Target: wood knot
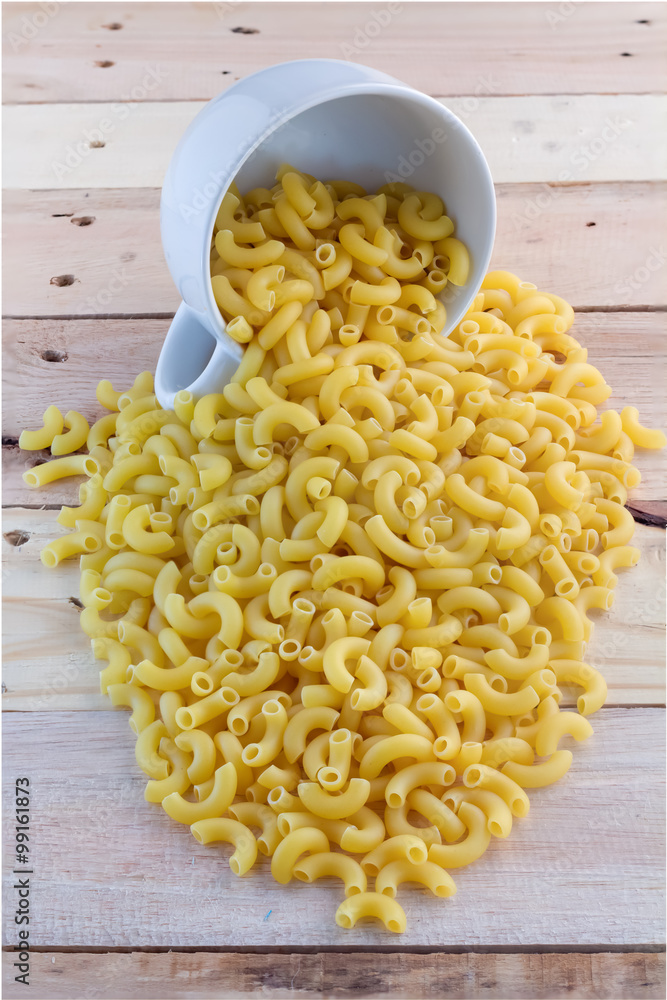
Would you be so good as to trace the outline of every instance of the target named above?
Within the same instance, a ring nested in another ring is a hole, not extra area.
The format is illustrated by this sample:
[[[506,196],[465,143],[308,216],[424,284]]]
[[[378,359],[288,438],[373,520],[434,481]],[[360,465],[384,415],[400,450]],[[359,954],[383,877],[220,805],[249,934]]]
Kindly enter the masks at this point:
[[[68,357],[67,352],[53,349],[47,349],[42,352],[41,357],[44,361],[56,363],[61,363],[67,361]]]
[[[101,26],[106,29],[113,31],[120,30],[123,28],[123,24],[118,22],[114,22]]]
[[[75,225],[82,227],[91,225],[95,221],[95,217],[91,216],[82,216],[78,217],[70,218],[70,222]]]
[[[112,61],[108,60],[98,60],[100,61],[95,61],[94,65],[100,68],[108,68],[113,66],[116,64]]]
[[[24,530],[17,530],[19,529],[7,532],[3,534],[4,539],[13,547],[20,547],[26,543],[27,543],[30,538],[30,533]]]
[[[55,276],[50,279],[50,284],[55,285],[59,287],[70,286],[77,280],[74,275],[68,274],[63,275]]]

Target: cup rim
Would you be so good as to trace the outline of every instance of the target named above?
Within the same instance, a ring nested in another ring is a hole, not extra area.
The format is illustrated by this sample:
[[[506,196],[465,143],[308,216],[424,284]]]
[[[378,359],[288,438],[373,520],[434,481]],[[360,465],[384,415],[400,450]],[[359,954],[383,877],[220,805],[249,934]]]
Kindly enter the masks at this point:
[[[447,124],[463,134],[473,156],[478,159],[489,186],[492,215],[489,241],[482,269],[486,273],[493,249],[497,215],[493,178],[482,149],[475,137],[467,126],[456,114],[429,95],[400,82],[363,81],[339,84],[296,105],[284,116],[267,126],[236,162],[234,172],[221,183],[219,194],[211,200],[202,251],[202,268],[208,310],[218,333],[226,334],[226,325],[213,295],[210,259],[210,250],[215,220],[223,197],[232,182],[252,154],[283,125],[314,107],[347,97],[368,95],[387,96],[405,99],[428,108],[438,113]],[[340,62],[340,60],[322,59],[305,59],[278,64],[282,66],[303,63]],[[219,104],[237,88],[236,84],[213,100]],[[275,67],[268,67],[264,72],[268,73]]]

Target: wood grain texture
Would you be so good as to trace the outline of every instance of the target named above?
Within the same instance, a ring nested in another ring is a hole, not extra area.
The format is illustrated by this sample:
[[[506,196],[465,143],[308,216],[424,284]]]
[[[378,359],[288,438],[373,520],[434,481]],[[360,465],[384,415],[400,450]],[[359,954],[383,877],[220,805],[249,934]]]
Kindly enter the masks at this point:
[[[239,78],[271,64],[307,56],[346,59],[373,66],[435,96],[487,93],[520,94],[658,92],[664,83],[665,12],[659,5],[648,2],[570,5],[533,3],[477,4],[384,3],[373,8],[364,3],[232,3],[164,4],[158,9],[149,3],[60,5],[55,16],[35,19],[41,10],[39,3],[6,5],[3,21],[5,103],[209,99]]]
[[[594,95],[502,97],[487,96],[441,99],[470,129],[484,151],[496,184],[570,181],[645,181],[665,179],[665,161],[653,138],[654,130],[667,124],[667,100],[662,95]],[[146,103],[125,105],[116,103],[9,106],[4,110],[4,188],[57,189],[160,186],[175,146],[203,104],[199,102]],[[104,142],[104,146],[91,148],[90,141]]]
[[[13,508],[5,512],[3,531],[4,685],[3,708],[23,712],[103,709],[109,704],[99,692],[98,672],[104,664],[94,663],[88,638],[77,628],[79,611],[74,600],[79,594],[78,560],[68,560],[54,571],[46,569],[38,559],[40,547],[66,531],[56,523],[56,512]],[[665,543],[664,529],[639,525],[633,542],[643,551],[639,568],[621,572],[614,606],[608,613],[594,612],[595,630],[588,652],[588,660],[603,672],[609,686],[609,705],[665,705],[664,669]],[[577,703],[574,688],[563,700],[568,704]]]
[[[10,191],[5,194],[5,239],[8,245],[23,249],[6,257],[4,272],[3,309],[7,317],[139,316],[174,313],[180,300],[162,255],[159,230],[159,190],[126,188],[110,190],[44,191]],[[497,185],[498,223],[492,266],[509,268],[542,287],[557,291],[575,307],[638,310],[667,304],[667,249],[664,245],[664,185],[656,183]],[[70,218],[93,217],[90,226],[71,225]],[[25,232],[39,232],[39,239],[25,243]],[[69,276],[66,284],[51,279]]]
[[[468,1000],[553,1000],[574,995],[580,1000],[660,1000],[664,997],[665,955],[648,953],[492,954],[382,954],[345,952],[309,954],[117,953],[90,954],[36,953],[31,959],[31,985],[49,1000],[111,1000],[120,996],[137,1000],[159,997],[170,1000],[218,1000],[222,994],[228,1000],[260,995],[269,998],[332,998],[417,997],[423,1000],[464,997]],[[4,996],[22,998],[22,986],[15,984],[5,963]]]
[[[581,310],[575,331],[617,391],[609,405],[637,404],[646,422],[665,427],[664,316],[650,312],[667,304],[663,163],[660,152],[667,12],[656,3],[327,3],[103,3],[14,3],[3,7],[5,184],[15,188],[5,196],[5,312],[12,317],[5,329],[4,503],[41,505],[77,500],[72,481],[32,493],[19,479],[27,461],[10,442],[53,401],[95,417],[94,383],[104,376],[121,385],[153,365],[178,298],[163,260],[159,234],[159,186],[172,149],[202,102],[265,65],[305,55],[352,59],[396,75],[453,108],[480,139],[498,183],[499,224],[494,262],[567,297]],[[265,867],[241,881],[230,876],[226,849],[204,848],[156,807],[145,804],[127,722],[97,693],[97,668],[77,621],[75,564],[49,574],[37,559],[38,547],[53,534],[56,512],[18,509],[6,513],[3,538],[6,648],[4,683],[5,807],[11,807],[11,780],[23,773],[34,781],[34,945],[55,950],[31,955],[33,995],[52,998],[401,996],[489,998],[649,998],[665,996],[664,955],[654,954],[664,942],[664,709],[607,707],[593,719],[595,737],[576,749],[573,771],[560,785],[531,794],[532,813],[478,863],[455,874],[460,894],[445,903],[414,891],[403,893],[410,930],[400,939],[369,924],[344,933],[332,921],[341,894],[334,884],[275,886]],[[608,676],[611,705],[661,705],[664,701],[665,531],[653,525],[636,532],[644,557],[637,571],[623,573],[612,613],[600,616],[589,658]],[[637,516],[665,523],[665,456],[638,457],[644,480],[632,500]],[[13,923],[7,920],[4,970],[5,996],[25,995],[12,978]],[[264,954],[165,953],[168,948],[209,948],[264,949]],[[7,864],[4,903],[11,914],[16,900]],[[11,827],[5,826],[5,862],[11,861]],[[312,953],[267,954],[275,946]],[[49,280],[72,274],[72,285]]]
[[[363,922],[351,933],[334,924],[334,914],[343,894],[329,883],[276,885],[265,861],[241,880],[233,877],[226,862],[230,848],[220,844],[208,849],[196,843],[188,828],[172,822],[160,808],[143,801],[144,778],[138,772],[126,715],[120,711],[73,713],[6,713],[3,727],[5,808],[10,808],[14,777],[25,774],[31,781],[31,856],[36,874],[32,904],[39,917],[30,933],[33,947],[78,948],[327,946],[442,947],[494,945],[511,947],[654,946],[664,941],[664,710],[609,708],[593,718],[595,736],[577,747],[572,768],[562,783],[532,792],[530,816],[516,823],[508,839],[494,842],[478,862],[454,873],[459,893],[445,902],[410,888],[399,895],[409,922],[404,936],[390,938],[381,925]],[[13,876],[5,869],[5,908],[11,909]],[[6,925],[3,944],[13,944],[11,926]],[[5,827],[5,848],[9,851],[11,830]]]
[[[168,328],[169,319],[77,320],[6,320],[4,327],[4,389],[2,437],[7,441],[15,441],[23,428],[39,426],[44,409],[53,402],[65,412],[75,407],[92,421],[103,413],[95,398],[95,387],[100,378],[109,378],[119,389],[129,386],[139,370],[154,370],[160,347]],[[650,426],[667,427],[667,403],[663,389],[667,374],[667,363],[664,352],[665,318],[662,314],[640,313],[578,313],[572,332],[588,348],[590,361],[599,367],[615,391],[607,406],[637,405],[642,419]],[[47,456],[41,453],[21,453],[13,443],[4,447],[5,504],[26,506],[77,502],[79,480],[65,480],[37,490],[28,489],[20,478],[24,470]],[[636,463],[644,478],[632,497],[641,500],[662,500],[667,498],[667,453],[637,451]],[[44,356],[64,359],[60,361],[46,361]]]

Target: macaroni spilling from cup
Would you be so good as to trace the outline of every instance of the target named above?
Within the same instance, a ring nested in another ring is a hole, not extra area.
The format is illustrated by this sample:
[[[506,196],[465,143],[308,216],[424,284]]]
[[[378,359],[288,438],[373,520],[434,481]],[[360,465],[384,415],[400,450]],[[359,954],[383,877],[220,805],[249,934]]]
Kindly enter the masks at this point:
[[[624,502],[641,477],[632,463],[635,447],[662,448],[665,435],[641,426],[635,408],[597,412],[612,391],[570,332],[575,313],[565,301],[503,270],[489,273],[464,320],[444,339],[445,308],[436,295],[467,280],[468,255],[438,197],[393,183],[371,196],[353,182],[321,182],[285,165],[275,188],[225,194],[217,219],[212,256],[212,287],[230,334],[247,347],[237,372],[221,392],[196,399],[179,392],[173,412],[159,407],[146,371],[124,393],[101,381],[96,397],[109,412],[89,428],[81,414],[48,407],[42,429],[23,433],[20,445],[61,455],[24,473],[29,486],[84,473],[80,508],[64,507],[57,520],[74,531],[44,547],[45,566],[80,555],[82,624],[97,659],[107,661],[100,683],[114,705],[130,707],[138,764],[148,778],[144,797],[190,828],[199,843],[230,842],[232,872],[243,877],[264,854],[278,883],[339,877],[345,894],[334,919],[345,929],[364,917],[380,919],[390,932],[404,932],[406,916],[396,897],[403,882],[418,883],[440,898],[456,892],[452,871],[472,862],[529,811],[528,790],[558,781],[572,765],[569,739],[586,740],[593,731],[588,719],[606,700],[606,681],[584,658],[594,611],[612,607],[617,569],[637,564],[633,519]],[[570,685],[578,689],[575,712],[562,703]],[[88,454],[70,455],[87,442]]]

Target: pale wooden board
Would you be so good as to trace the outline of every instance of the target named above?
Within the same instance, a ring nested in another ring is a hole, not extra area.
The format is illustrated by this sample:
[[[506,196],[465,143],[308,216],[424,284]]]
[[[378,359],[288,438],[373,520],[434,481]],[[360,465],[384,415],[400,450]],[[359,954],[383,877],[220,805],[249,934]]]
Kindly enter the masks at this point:
[[[103,413],[95,399],[95,387],[100,378],[109,378],[118,389],[129,386],[140,370],[153,369],[170,320],[55,320],[7,320],[4,329],[4,405],[2,437],[15,440],[23,428],[39,426],[44,409],[53,402],[64,412],[74,407],[92,421]],[[636,405],[647,425],[667,428],[667,403],[663,389],[667,373],[664,349],[665,315],[652,313],[578,313],[573,332],[588,349],[591,362],[599,367],[615,391],[607,406]],[[19,476],[31,465],[44,459],[44,454],[22,453],[10,445],[4,448],[4,504],[30,505],[77,501],[79,480],[66,480],[39,490],[28,489]],[[644,500],[667,500],[667,453],[638,451],[635,459],[644,479],[633,495]],[[43,354],[54,351],[50,356],[67,357],[63,362],[44,361]]]
[[[665,179],[666,169],[664,150],[654,139],[655,132],[667,128],[667,99],[661,95],[605,95],[448,98],[440,101],[466,123],[484,151],[495,183],[638,181]],[[185,130],[204,105],[199,102],[148,103],[128,105],[114,103],[10,106],[4,110],[4,188],[56,189],[160,186],[173,151]],[[90,148],[90,141],[104,142],[105,146]]]
[[[657,92],[664,83],[665,10],[656,3],[585,4],[535,3],[474,4],[462,3],[384,3],[376,7],[364,3],[230,3],[171,4],[115,3],[61,5],[53,17],[39,18],[40,4],[7,4],[4,12],[3,45],[6,103],[131,100],[139,100],[208,99],[239,78],[276,62],[311,57],[347,59],[373,66],[435,96],[479,93],[490,87],[500,94]],[[255,29],[253,34],[234,34],[235,27]],[[114,22],[123,25],[119,31],[105,27]],[[158,76],[157,82],[146,75],[151,68]],[[98,62],[112,62],[113,66],[99,67]]]
[[[385,28],[369,39],[358,33],[381,9],[369,4],[229,4],[69,4],[44,20],[42,4],[15,4],[3,10],[4,99],[13,102],[179,102],[145,115],[142,107],[113,108],[108,142],[57,183],[76,186],[64,211],[97,216],[92,226],[77,228],[61,217],[63,194],[9,195],[7,239],[14,265],[6,283],[5,305],[19,303],[18,315],[62,317],[17,328],[10,385],[26,377],[36,405],[54,389],[79,401],[101,374],[125,375],[151,366],[177,300],[159,250],[158,192],[133,189],[162,181],[160,172],[180,134],[173,123],[236,79],[273,62],[310,55],[346,56],[395,74],[452,106],[481,138],[498,179],[515,182],[499,189],[498,262],[560,292],[582,307],[651,308],[665,304],[664,196],[656,184],[589,183],[660,177],[658,93],[664,85],[664,7],[654,4],[403,4]],[[577,748],[576,771],[562,786],[536,793],[532,816],[482,862],[457,876],[461,894],[449,905],[412,894],[410,935],[398,940],[372,928],[352,938],[331,924],[335,906],[328,888],[277,891],[265,873],[240,885],[242,904],[220,922],[232,879],[225,864],[143,802],[124,720],[106,713],[8,712],[8,724],[23,731],[8,747],[36,781],[44,808],[33,845],[47,878],[32,898],[46,915],[41,940],[56,948],[70,940],[82,947],[225,945],[246,946],[259,926],[260,947],[275,943],[306,944],[392,948],[451,945],[451,914],[460,946],[552,947],[659,947],[664,940],[661,794],[656,793],[665,714],[655,709],[602,710],[593,743]],[[69,956],[33,955],[35,977],[50,964],[50,996],[141,996],[220,995],[221,969],[229,970],[230,995],[318,995],[312,987],[363,995],[377,991],[405,995],[399,975],[423,983],[423,995],[634,997],[665,995],[662,955],[344,956],[214,956],[163,956],[159,955]],[[29,636],[37,619],[46,625],[39,658],[30,644],[14,648],[17,692],[28,674],[38,685],[41,709],[96,708],[101,702],[89,682],[90,658],[60,584],[77,579],[66,571],[35,579],[38,533],[20,550],[12,549],[10,578],[19,587],[5,623],[19,605]],[[664,542],[659,529],[641,529],[642,569],[623,575],[616,606],[595,635],[614,702],[660,702]],[[39,185],[52,168],[54,133],[64,148],[81,127],[100,123],[103,106],[33,110],[12,133],[7,168],[23,163],[17,186]],[[630,318],[655,324],[647,347],[604,336],[619,318],[590,316],[592,337],[609,357],[600,366],[645,413],[653,411],[663,354],[658,317]],[[640,458],[644,479],[636,502],[664,510],[664,467]],[[87,314],[165,317],[118,322],[102,350],[99,329],[63,319]],[[26,502],[17,475],[25,462],[9,447],[5,502]],[[64,364],[47,363],[34,352],[57,334],[72,351]],[[607,109],[631,121],[613,142],[603,139]],[[79,348],[83,336],[105,360],[102,373]],[[56,514],[16,510],[9,517],[36,517],[44,533]],[[49,277],[67,272],[79,279],[71,288],[48,287]],[[72,488],[58,486],[27,501],[51,503]],[[523,907],[518,924],[516,900],[547,900],[542,914]],[[279,899],[278,908],[257,904],[258,887]],[[579,183],[571,188],[524,182],[559,178]],[[35,687],[25,690],[23,707],[36,708]],[[26,162],[19,145],[26,142],[38,154]],[[136,859],[147,855],[148,875],[142,880]],[[181,914],[186,913],[186,945],[178,939]],[[248,36],[230,31],[239,24],[259,29]],[[11,36],[13,29],[32,35],[28,44]],[[24,552],[32,560],[26,589]],[[111,843],[110,859],[95,847]],[[210,939],[201,943],[200,916]]]
[[[391,954],[336,952],[310,954],[120,953],[92,954],[36,953],[31,958],[31,986],[53,1000],[167,997],[177,1000],[232,1000],[254,996],[277,998],[353,997],[374,998],[379,996],[416,997],[427,1000],[445,997],[464,997],[468,1000],[497,1000],[500,996],[517,1000],[549,1000],[574,994],[578,1000],[609,998],[620,1000],[663,1000],[665,984],[665,954],[640,953],[423,954],[397,953]],[[4,969],[4,996],[23,998],[25,987],[14,983],[7,953]]]
[[[163,258],[159,229],[159,190],[150,189],[91,190],[68,192],[6,192],[4,206],[6,244],[23,249],[5,257],[3,314],[13,317],[135,315],[173,314],[180,300]],[[667,251],[664,246],[664,185],[656,183],[570,185],[520,184],[498,185],[498,224],[492,266],[509,268],[544,288],[556,291],[577,307],[638,309],[665,305],[667,301]],[[94,217],[95,222],[86,226],[71,225],[69,215]],[[72,274],[72,285],[50,284],[52,278]],[[25,242],[25,233],[38,233],[40,238]]]
[[[56,521],[56,512],[14,508],[4,511],[2,547],[3,561],[4,657],[4,709],[19,711],[95,710],[107,706],[107,701],[99,692],[98,671],[103,667],[92,659],[89,640],[78,628],[78,609],[69,599],[78,597],[79,573],[77,560],[69,560],[54,570],[46,569],[39,560],[40,547],[66,531]],[[609,612],[592,613],[597,626],[586,659],[603,672],[608,683],[610,705],[665,705],[664,671],[665,533],[661,528],[638,525],[634,542],[643,552],[639,568],[620,572],[615,604]],[[18,547],[6,541],[24,533],[30,538]],[[576,692],[569,692],[564,700],[570,705],[576,702]]]
[[[449,900],[438,900],[419,890],[401,892],[409,929],[398,939],[373,923],[359,924],[354,933],[339,929],[332,919],[343,893],[327,884],[277,886],[272,881],[265,862],[241,881],[233,877],[226,863],[229,847],[204,848],[196,843],[188,828],[172,822],[158,806],[145,803],[126,715],[121,712],[4,714],[4,808],[10,809],[16,776],[31,777],[31,859],[34,869],[32,907],[39,918],[31,929],[32,946],[86,948],[302,946],[468,947],[489,944],[512,947],[591,946],[652,947],[664,942],[664,709],[603,709],[593,720],[596,735],[576,749],[573,767],[563,783],[533,792],[531,812],[504,841],[495,841],[478,863],[454,873],[459,892]],[[6,826],[4,906],[13,910],[13,876],[9,865],[13,830]],[[6,924],[3,944],[13,944],[13,927]]]

